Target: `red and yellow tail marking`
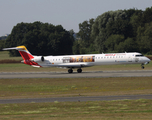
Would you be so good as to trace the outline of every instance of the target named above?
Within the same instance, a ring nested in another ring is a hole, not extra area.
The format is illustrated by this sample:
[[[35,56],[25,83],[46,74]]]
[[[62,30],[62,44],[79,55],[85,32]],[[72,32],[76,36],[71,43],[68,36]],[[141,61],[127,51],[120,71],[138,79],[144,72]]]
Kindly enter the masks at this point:
[[[19,48],[19,52],[23,59],[25,64],[32,65],[40,67],[42,67],[37,63],[30,60],[34,58],[34,57],[27,49],[25,46],[19,46],[15,48]]]
[[[31,54],[27,49],[25,46],[19,46],[16,48],[19,48],[19,52],[21,55],[24,61],[25,60],[29,60],[34,58]]]

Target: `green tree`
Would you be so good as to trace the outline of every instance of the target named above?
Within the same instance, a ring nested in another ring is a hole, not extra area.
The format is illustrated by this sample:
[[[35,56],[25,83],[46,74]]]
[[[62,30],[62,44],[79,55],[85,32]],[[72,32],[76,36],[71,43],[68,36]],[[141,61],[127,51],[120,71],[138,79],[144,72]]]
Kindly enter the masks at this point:
[[[77,35],[81,38],[81,41],[82,39],[85,43],[85,47],[88,47],[92,41],[91,40],[91,34],[92,26],[94,22],[94,19],[90,19],[89,21],[84,21],[84,22],[79,24],[79,31]]]
[[[80,55],[81,53],[85,53],[92,52],[93,49],[89,49],[91,48],[90,45],[91,47],[94,43],[93,44],[93,39],[91,37],[92,26],[94,23],[94,19],[90,19],[89,21],[84,21],[84,22],[79,24],[79,32],[77,34],[79,42],[78,42],[81,47],[80,51]]]
[[[142,17],[143,18],[141,18],[143,23],[150,23],[152,20],[152,7],[150,8],[145,8],[147,9],[143,12]]]
[[[5,40],[0,40],[0,50],[1,52],[4,47]]]
[[[80,43],[79,45],[78,40],[75,40],[74,44],[72,50],[73,48],[73,54],[80,54]]]
[[[105,46],[107,50],[107,52],[118,52],[116,50],[118,45],[119,45],[120,42],[124,42],[124,36],[122,35],[114,34],[116,35],[111,35],[105,42]]]
[[[145,53],[152,54],[152,46],[151,48],[152,44],[152,22],[150,23],[146,23],[144,27],[139,26],[138,29],[137,34],[138,32],[137,37],[137,39],[139,43],[139,46],[140,52]]]
[[[13,29],[11,33],[7,39],[5,45],[5,47],[12,47],[21,45],[25,45],[29,50],[32,54],[39,55],[61,55],[72,54],[72,47],[74,39],[72,35],[71,35],[69,31],[67,31],[60,25],[55,26],[51,24],[38,22],[33,22],[35,23],[20,23],[16,25]],[[10,55],[13,56],[19,55],[18,54],[18,52],[16,51],[10,51]]]
[[[128,23],[124,21],[127,17],[125,12],[121,10],[117,10],[119,11],[112,11],[106,12],[103,14],[97,17],[97,19],[96,19],[94,24],[93,25],[91,34],[92,36],[95,40],[95,45],[97,49],[100,53],[106,51],[106,47],[105,44],[104,44],[108,37],[109,37],[113,34],[119,34],[124,35],[126,32],[126,26],[128,26]]]

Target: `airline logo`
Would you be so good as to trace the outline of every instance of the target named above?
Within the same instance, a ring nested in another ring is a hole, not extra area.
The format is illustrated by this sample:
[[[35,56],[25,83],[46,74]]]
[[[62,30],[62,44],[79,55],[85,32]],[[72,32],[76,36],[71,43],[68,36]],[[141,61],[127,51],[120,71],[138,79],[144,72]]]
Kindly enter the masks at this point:
[[[105,56],[116,56],[127,55],[125,53],[122,53],[118,54],[105,54]]]
[[[117,54],[105,54],[105,56],[115,56]]]
[[[30,60],[34,58],[33,55],[30,54],[30,53],[25,46],[19,46],[15,48],[18,48],[19,52],[21,55],[23,59],[25,64],[31,65],[33,66],[42,67],[37,63]]]

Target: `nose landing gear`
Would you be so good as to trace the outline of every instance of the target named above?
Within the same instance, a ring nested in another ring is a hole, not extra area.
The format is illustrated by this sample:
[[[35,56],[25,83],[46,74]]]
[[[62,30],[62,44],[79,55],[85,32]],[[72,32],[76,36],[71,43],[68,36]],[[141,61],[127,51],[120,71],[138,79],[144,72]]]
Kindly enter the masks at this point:
[[[141,65],[142,70],[143,69],[145,68],[143,62]]]

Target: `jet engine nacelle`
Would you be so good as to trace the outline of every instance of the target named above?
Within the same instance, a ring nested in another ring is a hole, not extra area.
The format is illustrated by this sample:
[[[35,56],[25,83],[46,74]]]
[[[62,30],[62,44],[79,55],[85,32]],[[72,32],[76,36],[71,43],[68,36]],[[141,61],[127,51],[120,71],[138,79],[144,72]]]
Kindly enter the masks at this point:
[[[38,62],[44,62],[44,57],[42,56],[38,56],[40,57],[36,57],[32,59],[31,60],[31,61]]]

